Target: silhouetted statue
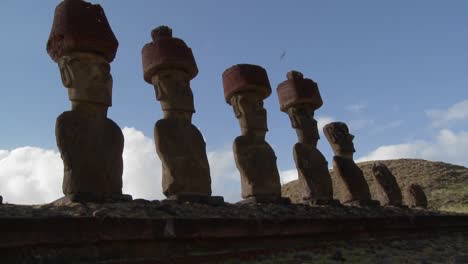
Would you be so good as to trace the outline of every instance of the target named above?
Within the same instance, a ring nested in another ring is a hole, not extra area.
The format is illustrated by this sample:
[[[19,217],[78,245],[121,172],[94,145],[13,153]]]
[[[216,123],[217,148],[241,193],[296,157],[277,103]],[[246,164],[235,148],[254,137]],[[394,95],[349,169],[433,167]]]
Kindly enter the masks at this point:
[[[369,187],[364,177],[361,169],[357,166],[353,160],[353,155],[355,151],[353,142],[354,136],[348,132],[349,130],[346,124],[341,122],[333,122],[326,125],[323,130],[335,154],[333,159],[334,179],[334,187],[336,190],[337,197],[342,204],[365,206],[375,206],[379,205],[378,201],[372,200],[370,194]]]
[[[172,37],[172,30],[164,25],[152,30],[152,41],[144,46],[142,52],[143,69],[145,81],[154,85],[157,100],[161,103],[164,118],[156,122],[154,132],[157,153],[163,164],[162,181],[163,192],[169,199],[205,203],[220,204],[224,202],[223,198],[218,196],[211,196],[211,182],[209,165],[206,153],[206,145],[201,133],[191,122],[192,115],[195,111],[192,91],[190,87],[190,80],[194,78],[198,72],[197,66],[191,50],[183,40]]]
[[[67,88],[72,110],[62,113],[57,119],[56,126],[56,137],[59,150],[64,163],[64,171],[63,190],[65,197],[56,202],[107,202],[131,200],[131,196],[122,194],[122,181],[123,163],[122,156],[124,140],[121,130],[117,124],[107,117],[107,110],[112,104],[112,77],[110,71],[110,65],[116,54],[118,43],[108,23],[107,19],[101,6],[92,4],[79,0],[65,0],[57,6],[51,31],[47,46],[47,50],[52,59],[58,63],[63,85]]]
[[[304,203],[325,205],[330,204],[339,204],[333,197],[332,182],[328,167],[328,163],[323,155],[317,148],[317,143],[320,137],[317,126],[317,122],[314,118],[314,111],[321,107],[323,103],[319,91],[317,84],[311,79],[304,79],[302,73],[296,71],[292,71],[287,74],[287,80],[278,85],[277,92],[281,111],[286,112],[289,116],[293,128],[295,128],[298,137],[298,141],[293,148],[293,155],[298,173],[299,182],[302,188]]]
[[[395,177],[385,164],[380,162],[376,162],[378,163],[374,163],[372,168],[373,174],[376,184],[375,183],[376,189],[377,199],[381,205],[386,206],[402,206],[402,194]]]
[[[236,138],[233,144],[233,151],[237,167],[240,172],[243,203],[289,202],[289,199],[281,197],[281,187],[280,178],[276,163],[276,156],[272,148],[265,140],[265,136],[267,131],[267,114],[262,101],[271,94],[271,88],[266,71],[261,66],[246,64],[239,64],[231,67],[224,71],[223,76],[223,85],[226,102],[232,106],[241,128],[242,135]]]
[[[421,186],[417,184],[411,184],[411,185],[407,187],[406,191],[405,200],[406,205],[411,208],[427,208],[428,202],[427,203],[427,198]]]

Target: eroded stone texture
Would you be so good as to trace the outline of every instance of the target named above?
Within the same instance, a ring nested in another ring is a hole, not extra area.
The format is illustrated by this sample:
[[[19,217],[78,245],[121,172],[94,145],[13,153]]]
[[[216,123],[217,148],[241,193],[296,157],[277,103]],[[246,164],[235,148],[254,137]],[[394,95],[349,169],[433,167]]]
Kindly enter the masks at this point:
[[[104,197],[110,195],[122,193],[122,183],[123,163],[122,156],[124,139],[120,128],[111,120],[102,116],[98,117],[91,117],[79,111],[72,110],[63,113],[57,118],[56,127],[56,136],[57,142],[64,164],[63,192],[67,195],[79,194],[81,193]]]
[[[375,186],[376,186],[377,200],[379,200],[380,204],[384,206],[402,206],[402,194],[395,177],[385,164],[381,163],[382,162],[378,162],[373,164],[372,170],[374,178],[376,183]]]
[[[72,110],[63,113],[57,118],[56,127],[56,140],[64,165],[63,191],[66,196],[57,202],[61,203],[72,202],[107,202],[127,200],[131,200],[131,196],[122,194],[122,181],[123,163],[122,156],[124,140],[121,130],[111,119],[107,118],[107,109],[112,103],[112,77],[110,73],[110,63],[116,55],[118,43],[108,23],[103,10],[99,5],[95,5],[79,0],[65,0],[58,5],[55,11],[54,21],[47,45],[47,50],[52,59],[58,63],[63,85],[67,88],[69,98],[72,104]]]
[[[162,182],[164,194],[168,197],[182,193],[188,193],[210,195],[211,191],[210,171],[206,154],[202,155],[199,153],[205,153],[205,143],[199,130],[190,123],[171,118],[169,119],[162,119],[157,122],[155,126],[155,141],[157,148],[157,152],[163,164],[163,175]]]
[[[353,205],[367,205],[371,206],[378,205],[378,201],[371,200],[369,188],[362,171],[355,163],[353,159],[353,155],[355,151],[353,142],[354,136],[348,132],[349,130],[346,124],[341,122],[333,122],[326,125],[323,130],[335,154],[333,161],[333,167],[335,174],[333,186],[336,190],[337,196],[341,203]]]
[[[142,57],[144,80],[153,85],[155,90],[156,98],[160,103],[165,117],[155,124],[155,142],[158,155],[162,162],[163,171],[162,176],[162,185],[164,194],[170,199],[206,203],[223,203],[223,197],[211,197],[211,181],[205,143],[199,130],[191,123],[192,115],[195,111],[192,91],[190,87],[190,80],[197,76],[198,70],[191,49],[180,39],[172,37],[172,31],[169,27],[161,26],[152,31],[152,41],[144,46],[142,52]]]
[[[427,208],[427,198],[421,186],[417,184],[411,184],[406,190],[405,201],[406,205],[412,208],[417,207],[423,208]]]
[[[278,85],[277,92],[281,110],[289,115],[292,127],[295,128],[298,137],[298,141],[293,148],[293,154],[296,165],[298,171],[299,181],[302,188],[304,202],[318,204],[332,204],[337,202],[333,198],[332,180],[328,168],[328,163],[323,155],[317,148],[317,143],[320,137],[317,126],[317,122],[314,118],[314,111],[318,109],[323,103],[316,83],[309,79],[304,79],[302,74],[296,71],[292,71],[287,74],[287,80]]]
[[[246,64],[239,64],[231,67],[223,73],[223,85],[226,102],[232,106],[241,128],[242,135],[236,138],[233,144],[233,151],[237,167],[240,172],[243,203],[274,202],[288,202],[288,199],[281,198],[281,188],[280,179],[276,163],[276,156],[272,148],[265,140],[266,131],[268,131],[266,110],[263,106],[263,100],[271,94],[271,88],[266,71],[261,66]]]

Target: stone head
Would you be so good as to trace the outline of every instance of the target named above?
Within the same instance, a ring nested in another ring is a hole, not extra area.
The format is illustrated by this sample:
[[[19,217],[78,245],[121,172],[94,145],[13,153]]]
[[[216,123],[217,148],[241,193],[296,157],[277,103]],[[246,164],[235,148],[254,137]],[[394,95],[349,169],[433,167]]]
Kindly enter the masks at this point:
[[[281,110],[287,113],[291,121],[292,127],[296,129],[299,137],[299,141],[303,142],[308,142],[316,145],[319,138],[317,123],[314,117],[314,111],[320,107],[323,103],[316,83],[310,79],[307,79],[303,77],[302,73],[295,71],[290,71],[287,75],[287,80],[279,84],[277,88],[277,92]]]
[[[340,156],[350,158],[352,158],[353,154],[355,151],[353,141],[354,135],[350,134],[348,127],[345,123],[339,122],[332,122],[323,127],[323,131],[333,150],[336,156]]]
[[[239,121],[243,134],[255,133],[264,136],[267,130],[267,117],[266,110],[263,106],[263,100],[271,94],[271,88],[266,71],[260,66],[248,64],[238,64],[227,69],[223,74],[223,83],[225,99],[228,104],[232,105],[235,115]]]
[[[261,95],[254,93],[241,93],[232,96],[230,100],[230,104],[232,105],[235,115],[238,119],[242,130],[245,132],[250,131],[257,131],[261,133],[268,131],[267,124],[267,114],[266,110],[263,106],[263,99]]]
[[[161,106],[166,117],[175,115],[190,118],[195,111],[193,99],[193,94],[189,82],[197,75],[198,69],[192,51],[183,40],[172,36],[172,29],[166,26],[159,26],[151,32],[152,42],[148,43],[143,47],[142,52],[143,75],[146,82],[153,84],[157,100],[161,102]]]
[[[109,63],[115,58],[118,46],[118,42],[110,27],[104,12],[100,5],[96,5],[80,0],[63,0],[56,8],[52,27],[47,44],[47,52],[54,61],[58,63],[63,84],[68,88],[69,97],[72,102],[85,102],[107,106],[111,106],[112,88],[112,77],[110,73],[110,67]]]
[[[162,109],[166,116],[179,114],[182,115],[186,115],[188,119],[195,111],[193,94],[189,84],[189,77],[184,71],[170,70],[162,70],[152,77],[152,81],[154,86],[156,98],[161,104]]]
[[[427,208],[427,203],[428,203],[426,195],[424,191],[420,185],[418,184],[414,184],[414,183],[407,187],[406,192],[407,205],[410,207],[418,207]]]
[[[110,65],[104,57],[93,53],[75,52],[61,57],[58,61],[62,82],[65,87],[68,88],[68,93],[70,101],[85,102],[110,106],[112,105],[112,86],[113,80],[110,71]]]
[[[393,174],[391,172],[385,164],[381,162],[377,162],[373,164],[372,169],[373,174],[377,181],[381,184],[386,186],[387,184],[388,186],[388,180],[385,180],[389,178],[394,178]]]
[[[306,104],[301,104],[303,105],[298,105],[292,106],[287,109],[287,113],[290,119],[292,127],[296,129],[300,138],[298,140],[305,142],[309,142],[316,145],[320,138],[318,130],[317,122],[314,118],[314,111],[311,106]]]

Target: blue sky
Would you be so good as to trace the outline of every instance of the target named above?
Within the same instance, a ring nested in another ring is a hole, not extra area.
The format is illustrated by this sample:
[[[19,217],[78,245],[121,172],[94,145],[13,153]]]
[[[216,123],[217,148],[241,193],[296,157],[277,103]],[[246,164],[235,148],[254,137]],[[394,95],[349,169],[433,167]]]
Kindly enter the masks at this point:
[[[240,129],[230,106],[224,102],[221,78],[222,72],[231,65],[241,63],[259,64],[267,70],[274,93],[264,102],[268,112],[269,132],[266,138],[275,150],[280,171],[293,171],[292,147],[297,138],[287,116],[279,110],[275,87],[285,79],[287,71],[295,69],[317,82],[325,105],[315,112],[320,123],[333,120],[346,122],[355,136],[356,158],[385,158],[412,157],[446,161],[468,166],[462,156],[468,154],[464,149],[468,148],[468,73],[468,1],[298,1],[291,2],[269,1],[115,1],[90,1],[101,4],[120,43],[116,58],[111,65],[114,80],[113,105],[108,116],[123,128],[142,133],[146,139],[152,140],[154,123],[163,116],[159,104],[155,99],[153,88],[142,80],[141,49],[150,39],[150,31],[156,26],[167,25],[173,28],[173,35],[182,39],[192,48],[200,73],[191,83],[195,99],[196,113],[192,122],[198,126],[206,139],[208,153],[230,152],[233,139],[240,134]],[[1,124],[0,149],[8,156],[16,149],[27,146],[56,153],[54,127],[56,116],[70,108],[67,94],[61,83],[57,66],[48,56],[45,47],[51,26],[55,7],[60,1],[45,0],[37,1],[2,0],[0,4],[0,54],[1,90],[0,116]],[[329,161],[332,157],[331,149],[323,136],[318,146]],[[231,169],[234,161],[227,160]]]

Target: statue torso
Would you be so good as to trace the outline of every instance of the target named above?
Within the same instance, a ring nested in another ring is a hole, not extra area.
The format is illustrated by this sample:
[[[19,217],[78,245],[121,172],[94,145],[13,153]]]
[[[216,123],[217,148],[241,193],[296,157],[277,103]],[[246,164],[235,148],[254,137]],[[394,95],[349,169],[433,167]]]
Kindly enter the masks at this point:
[[[316,148],[300,143],[295,143],[293,150],[293,154],[298,172],[299,180],[305,191],[304,196],[316,199],[333,199],[333,193],[331,177],[328,168],[328,163],[320,151]]]
[[[63,190],[65,194],[71,194],[83,192],[96,193],[106,193],[121,194],[122,182],[123,163],[122,156],[124,140],[123,135],[121,130],[116,123],[107,118],[90,118],[74,111],[68,111],[63,113],[57,118],[56,125],[56,134],[57,144],[64,162],[64,175]]]
[[[255,140],[247,136],[240,136],[235,139],[233,147],[236,163],[241,175],[242,195],[245,198],[257,194],[270,194],[280,196],[281,194],[281,187],[280,178],[276,163],[276,156],[270,145],[265,140]]]
[[[160,119],[155,126],[155,141],[157,152],[162,162],[163,170],[163,191],[166,196],[173,195],[179,193],[189,193],[207,195],[211,194],[211,184],[210,171],[206,151],[206,145],[200,132],[195,126],[190,123],[172,119]]]

